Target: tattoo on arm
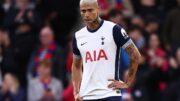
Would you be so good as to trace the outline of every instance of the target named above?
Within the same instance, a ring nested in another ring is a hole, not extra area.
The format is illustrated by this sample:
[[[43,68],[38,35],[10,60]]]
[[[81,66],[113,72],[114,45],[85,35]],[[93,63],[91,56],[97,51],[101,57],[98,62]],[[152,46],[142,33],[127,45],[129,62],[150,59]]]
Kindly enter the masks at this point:
[[[129,77],[130,76],[134,74],[135,69],[133,69],[135,68],[130,68],[128,72]],[[131,59],[130,66],[131,67],[132,67],[132,66],[134,63],[133,59],[132,61]]]
[[[132,85],[133,82],[137,71],[139,58],[140,58],[140,54],[138,50],[134,44],[133,43],[128,46],[127,47],[126,49],[125,49],[128,54],[130,58],[130,67],[128,71],[128,74],[127,83],[129,86]]]
[[[130,44],[129,47],[128,45],[126,49],[125,49],[128,54],[130,57],[132,59],[136,61],[138,61],[139,57],[139,55],[140,55],[138,50],[134,44]]]

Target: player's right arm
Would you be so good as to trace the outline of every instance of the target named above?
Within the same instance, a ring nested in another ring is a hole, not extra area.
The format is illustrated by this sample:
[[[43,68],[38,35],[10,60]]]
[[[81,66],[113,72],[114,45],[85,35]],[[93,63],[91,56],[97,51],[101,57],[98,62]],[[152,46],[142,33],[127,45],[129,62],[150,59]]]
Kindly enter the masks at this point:
[[[80,58],[75,57],[77,56],[73,56],[72,72],[72,79],[74,90],[74,94],[75,98],[79,96],[79,94],[80,86],[82,78],[82,59]]]
[[[82,60],[79,49],[78,49],[77,45],[77,41],[74,35],[73,44],[73,56],[72,71],[72,80],[74,91],[74,93],[75,101],[82,101],[82,97],[81,99],[79,93],[80,89],[80,86],[82,78]]]

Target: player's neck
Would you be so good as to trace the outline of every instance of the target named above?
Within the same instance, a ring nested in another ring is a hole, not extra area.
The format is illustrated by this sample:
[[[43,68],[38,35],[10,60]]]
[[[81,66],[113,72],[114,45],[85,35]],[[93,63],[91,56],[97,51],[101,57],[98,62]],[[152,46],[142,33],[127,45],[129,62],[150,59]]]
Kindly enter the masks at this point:
[[[97,29],[100,25],[102,20],[103,19],[97,18],[94,22],[90,23],[87,25],[88,29],[93,30]]]

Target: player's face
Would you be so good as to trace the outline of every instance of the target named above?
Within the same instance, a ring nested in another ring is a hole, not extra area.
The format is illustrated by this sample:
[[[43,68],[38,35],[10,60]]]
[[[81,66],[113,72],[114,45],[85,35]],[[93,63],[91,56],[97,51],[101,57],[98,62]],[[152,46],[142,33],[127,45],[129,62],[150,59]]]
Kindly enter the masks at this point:
[[[96,3],[88,4],[83,3],[83,4],[80,5],[80,10],[82,18],[86,24],[88,24],[92,23],[97,19],[99,15],[98,16],[99,10],[98,5]]]

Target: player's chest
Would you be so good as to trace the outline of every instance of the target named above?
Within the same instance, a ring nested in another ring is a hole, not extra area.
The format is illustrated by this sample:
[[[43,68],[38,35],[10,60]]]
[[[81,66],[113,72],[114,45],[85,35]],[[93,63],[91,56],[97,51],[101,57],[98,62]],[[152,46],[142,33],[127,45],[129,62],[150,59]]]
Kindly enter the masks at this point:
[[[98,50],[96,51],[103,49],[103,50],[107,50],[107,49],[111,48],[111,47],[113,43],[112,37],[110,35],[106,34],[100,34],[98,35],[91,35],[85,36],[79,39],[78,42],[78,47],[81,53],[89,51],[94,51]]]

